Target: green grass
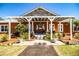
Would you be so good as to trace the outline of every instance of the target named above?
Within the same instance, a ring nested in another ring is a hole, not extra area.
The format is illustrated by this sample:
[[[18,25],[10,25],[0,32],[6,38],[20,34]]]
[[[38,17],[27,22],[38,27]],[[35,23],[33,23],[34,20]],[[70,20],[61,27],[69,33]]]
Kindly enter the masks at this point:
[[[26,47],[27,46],[0,46],[0,56],[16,56],[23,51]]]
[[[63,45],[61,46],[54,46],[58,52],[62,55],[67,56],[79,56],[79,45]]]

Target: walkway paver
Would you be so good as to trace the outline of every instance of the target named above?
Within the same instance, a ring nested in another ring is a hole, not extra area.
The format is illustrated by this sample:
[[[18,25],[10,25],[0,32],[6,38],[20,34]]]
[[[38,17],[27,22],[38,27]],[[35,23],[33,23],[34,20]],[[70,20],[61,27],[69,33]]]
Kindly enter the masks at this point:
[[[33,46],[28,46],[23,52],[18,55],[20,56],[58,56],[58,55],[54,49],[51,45],[31,45]]]

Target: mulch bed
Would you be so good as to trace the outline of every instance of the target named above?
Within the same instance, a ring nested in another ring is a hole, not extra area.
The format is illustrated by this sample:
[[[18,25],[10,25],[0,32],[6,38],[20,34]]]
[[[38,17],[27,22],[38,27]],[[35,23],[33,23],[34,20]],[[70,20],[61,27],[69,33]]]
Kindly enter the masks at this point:
[[[8,45],[8,44],[16,42],[18,40],[16,38],[12,38],[12,39],[5,42],[0,42],[0,45]]]

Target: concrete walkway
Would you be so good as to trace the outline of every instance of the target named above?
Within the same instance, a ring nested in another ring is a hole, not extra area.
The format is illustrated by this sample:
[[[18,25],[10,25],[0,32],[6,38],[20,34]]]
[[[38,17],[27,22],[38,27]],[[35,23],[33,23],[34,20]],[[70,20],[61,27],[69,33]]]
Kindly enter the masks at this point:
[[[30,45],[32,46],[28,46],[23,52],[18,55],[20,56],[58,56],[58,55],[54,49],[51,45]]]
[[[64,45],[64,43],[60,41],[56,41],[55,43],[52,43],[48,41],[44,40],[35,40],[33,41],[27,41],[16,44],[12,44],[15,45],[37,45],[39,43],[46,43],[46,45]]]

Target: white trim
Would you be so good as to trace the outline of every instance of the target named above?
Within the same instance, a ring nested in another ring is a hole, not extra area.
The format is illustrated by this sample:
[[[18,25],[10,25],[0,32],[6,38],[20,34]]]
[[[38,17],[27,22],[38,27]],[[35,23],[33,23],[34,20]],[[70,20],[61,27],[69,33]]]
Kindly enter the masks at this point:
[[[52,34],[53,36],[52,29],[52,23],[55,18],[51,19],[53,18],[48,19],[50,20],[50,24],[51,28],[50,31],[51,35],[50,36],[52,41]]]
[[[31,25],[30,21],[29,21],[28,25],[29,29],[28,27],[29,31],[29,35],[28,39],[30,40],[30,36],[31,30],[30,32],[31,27],[30,29]]]
[[[9,41],[11,38],[11,21],[9,19],[9,28],[8,26],[9,31],[8,29],[9,33],[8,31],[9,37]]]
[[[30,32],[31,29],[31,21],[30,23],[31,19],[32,18],[27,19],[28,21],[28,25],[29,33],[28,37],[29,41],[30,39],[31,30]]]
[[[75,19],[75,16],[8,16],[5,18],[51,18],[55,17],[53,18],[62,17],[60,18],[64,17],[68,17],[70,18],[74,17]]]
[[[4,21],[0,21],[0,23],[8,23],[10,21],[2,20]],[[11,23],[20,23],[17,21],[11,21]]]
[[[70,38],[72,41],[72,35],[73,37],[72,31],[73,27],[72,26],[72,19],[70,19]]]
[[[52,31],[52,20],[50,24],[50,29],[51,35],[50,34],[51,37],[51,41],[52,39],[52,34],[53,36]]]

